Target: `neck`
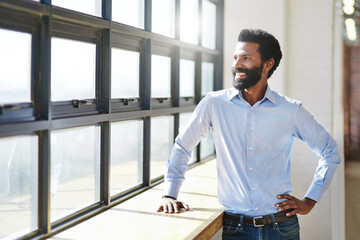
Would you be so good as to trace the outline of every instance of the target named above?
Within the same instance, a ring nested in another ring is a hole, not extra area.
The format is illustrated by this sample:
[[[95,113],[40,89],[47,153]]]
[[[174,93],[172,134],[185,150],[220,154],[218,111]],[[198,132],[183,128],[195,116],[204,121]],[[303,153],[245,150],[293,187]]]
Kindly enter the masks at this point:
[[[243,98],[252,106],[257,102],[263,99],[267,88],[267,80],[263,81],[264,80],[260,80],[256,85],[242,91]]]

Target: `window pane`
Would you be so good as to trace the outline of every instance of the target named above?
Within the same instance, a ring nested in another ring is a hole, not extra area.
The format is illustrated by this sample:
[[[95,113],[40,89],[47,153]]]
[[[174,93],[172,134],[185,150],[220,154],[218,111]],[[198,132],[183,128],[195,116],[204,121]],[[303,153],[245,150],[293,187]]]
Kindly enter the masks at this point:
[[[156,55],[152,55],[151,72],[151,94],[153,98],[157,98],[164,97],[166,98],[171,96],[171,58],[169,57],[162,56]]]
[[[76,99],[84,99],[95,98],[95,92],[96,46],[95,44],[71,40],[56,38],[52,38],[51,69],[51,97],[52,101],[58,101]]]
[[[144,28],[144,0],[112,0],[112,19],[115,21],[139,28]]]
[[[0,138],[0,222],[1,226],[0,231],[0,238],[22,231],[23,234],[37,229],[38,213],[37,203],[38,203],[38,136],[18,136],[16,137],[12,137]]]
[[[51,177],[50,181],[51,201],[51,220],[53,221],[87,206],[95,202],[99,201],[100,185],[100,127],[96,126],[92,126],[55,131],[51,133]]]
[[[132,121],[113,123],[111,126],[111,181],[110,185],[111,187],[110,193],[113,195],[121,192],[138,184],[141,184],[143,180],[142,175],[143,167],[142,169],[143,149],[143,120],[135,120],[137,121]]]
[[[0,29],[0,100],[0,104],[24,102],[31,102],[31,34]]]
[[[181,59],[180,62],[180,97],[190,97],[194,96],[195,75],[195,63],[194,61]]]
[[[213,140],[212,131],[211,129],[207,137],[201,140],[200,145],[200,155],[201,159],[203,159],[212,155],[215,153],[214,145]]]
[[[204,62],[202,64],[202,70],[201,87],[201,91],[202,95],[206,95],[208,92],[213,91],[214,79],[214,63]]]
[[[179,133],[183,131],[187,123],[192,115],[192,113],[190,112],[188,113],[180,113],[179,116]],[[191,157],[189,161],[189,164],[196,162],[197,158],[197,148],[195,147],[192,151]]]
[[[112,61],[111,74],[112,82],[112,86],[111,84],[112,89],[111,94],[112,98],[128,98],[135,97],[135,98],[139,97],[139,60],[140,54],[137,52],[127,51],[115,48],[112,48],[112,54],[111,52]]]
[[[151,172],[151,179],[155,178],[164,174],[164,168],[167,161],[169,159],[174,140],[174,116],[162,116],[158,117],[151,118],[151,168],[150,166]]]
[[[52,0],[51,2],[53,6],[54,5],[69,9],[80,12],[101,17],[101,0],[72,0],[74,1],[68,0]]]
[[[175,37],[175,0],[152,0],[152,32],[158,33],[167,36],[171,37]]]
[[[195,44],[199,43],[198,42],[198,1],[190,0],[181,0],[180,13],[180,40]]]
[[[207,0],[203,0],[202,11],[202,46],[213,49],[217,48],[216,47],[216,4],[212,3]]]

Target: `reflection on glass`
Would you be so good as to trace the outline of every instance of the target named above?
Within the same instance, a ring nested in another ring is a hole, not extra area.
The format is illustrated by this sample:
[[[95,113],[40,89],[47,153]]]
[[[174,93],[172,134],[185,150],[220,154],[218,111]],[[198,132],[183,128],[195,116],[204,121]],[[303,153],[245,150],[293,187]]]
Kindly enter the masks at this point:
[[[162,56],[156,55],[152,55],[151,72],[151,92],[152,98],[167,98],[171,96],[171,58],[169,57]]]
[[[195,44],[199,43],[198,42],[198,1],[190,0],[181,0],[180,11],[180,40]]]
[[[175,0],[152,0],[152,32],[158,33],[169,37],[175,37]]]
[[[52,38],[51,46],[52,50],[51,59],[51,101],[59,101],[75,99],[86,99],[95,98],[95,80],[96,46],[95,44],[71,40],[56,38]]]
[[[214,90],[214,64],[209,62],[202,62],[202,70],[201,87],[201,91],[202,95],[206,95],[209,92]]]
[[[142,183],[142,175],[143,137],[143,120],[134,120],[136,121],[131,121],[112,123],[111,128],[111,160],[110,187],[111,185],[110,193],[113,195],[120,193],[125,190]]]
[[[115,48],[112,48],[111,59],[112,57],[111,75],[112,83],[111,85],[112,89],[111,94],[112,98],[128,98],[135,97],[135,98],[139,97],[139,60],[140,54],[137,52],[128,51]]]
[[[202,11],[202,46],[207,48],[216,49],[216,5],[207,0],[203,0]]]
[[[186,113],[180,113],[179,116],[179,133],[183,132],[187,123],[192,115],[192,113],[190,112]],[[195,147],[192,151],[191,157],[189,161],[189,164],[196,162],[197,158],[197,148]]]
[[[164,168],[167,161],[169,159],[174,139],[174,116],[163,116],[151,118],[151,168],[150,166],[151,171],[150,175],[152,180],[153,179],[160,176],[164,174]]]
[[[51,220],[53,221],[72,213],[93,203],[99,201],[100,185],[100,127],[96,126],[91,126],[87,127],[75,128],[70,129],[55,131],[51,133],[51,177],[50,181],[51,201]]]
[[[96,16],[101,17],[101,9],[102,1],[100,0],[77,0],[73,1],[67,0],[51,0],[52,5],[54,5],[65,8],[84,13],[91,15],[95,15]]]
[[[0,29],[0,104],[24,102],[31,102],[31,34]]]
[[[195,76],[195,62],[191,60],[180,59],[180,97],[190,97],[194,96]]]
[[[205,138],[201,140],[200,145],[200,158],[203,159],[208,157],[214,154],[215,152],[214,144],[213,139],[212,130],[210,130],[208,136]]]
[[[118,22],[126,24],[132,26],[140,28],[144,28],[144,0],[112,0],[112,20]]]
[[[1,221],[0,234],[1,239],[9,235],[15,234],[15,235],[32,231],[37,229],[38,223],[38,209],[37,205],[38,201],[38,136],[17,136],[13,137],[0,138],[0,211],[1,209],[0,217]],[[14,240],[17,237],[9,237]]]

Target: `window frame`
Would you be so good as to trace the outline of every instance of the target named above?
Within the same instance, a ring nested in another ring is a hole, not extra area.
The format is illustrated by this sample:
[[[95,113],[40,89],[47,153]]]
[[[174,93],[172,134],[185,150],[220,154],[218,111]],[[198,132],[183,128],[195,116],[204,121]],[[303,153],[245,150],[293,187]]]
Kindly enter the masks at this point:
[[[144,22],[144,30],[121,23],[111,21],[111,0],[102,0],[102,17],[97,17],[51,5],[51,0],[43,0],[39,2],[19,0],[0,0],[0,28],[32,33],[31,90],[32,106],[27,105],[15,110],[6,109],[6,117],[0,114],[0,137],[37,134],[38,138],[39,154],[39,171],[38,230],[22,234],[19,239],[47,238],[76,224],[100,213],[162,182],[163,176],[150,180],[151,130],[151,117],[170,115],[174,116],[174,138],[178,135],[179,127],[179,113],[192,112],[203,97],[201,93],[201,64],[204,58],[210,57],[214,63],[214,90],[222,90],[223,82],[222,78],[223,68],[223,0],[212,0],[217,6],[216,49],[208,49],[201,46],[201,20],[202,0],[199,0],[199,30],[198,44],[194,44],[180,41],[180,28],[179,24],[180,6],[180,0],[175,0],[175,37],[169,37],[151,32],[151,0],[145,1]],[[56,130],[95,125],[100,126],[100,201],[93,203],[54,222],[50,222],[50,174],[51,132]],[[71,100],[55,102],[51,102],[51,40],[53,36],[69,39],[96,43],[96,84],[95,99],[90,99],[90,104],[79,102],[81,108],[76,108]],[[120,193],[110,196],[110,160],[111,122],[143,119],[143,169],[142,176],[143,182]],[[126,105],[121,99],[111,99],[111,51],[112,47],[128,50],[133,50],[140,53],[139,99]],[[171,98],[161,101],[151,97],[151,58],[152,54],[163,55],[171,58]],[[180,62],[181,58],[195,61],[195,82],[194,97],[188,100],[179,96],[179,82]],[[190,167],[194,167],[206,160],[200,158],[200,143],[197,147],[197,161],[192,163]]]

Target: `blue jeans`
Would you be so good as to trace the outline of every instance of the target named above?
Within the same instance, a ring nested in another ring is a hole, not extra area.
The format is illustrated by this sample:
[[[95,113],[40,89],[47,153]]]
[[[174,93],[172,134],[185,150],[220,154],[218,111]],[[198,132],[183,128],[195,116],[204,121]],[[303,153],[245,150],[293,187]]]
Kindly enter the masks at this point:
[[[223,226],[223,230],[222,239],[225,240],[300,240],[300,229],[297,216],[295,218],[287,222],[283,222],[266,225],[262,227],[255,227],[251,225],[244,224],[240,226],[238,222],[235,222],[230,220],[224,219]]]

